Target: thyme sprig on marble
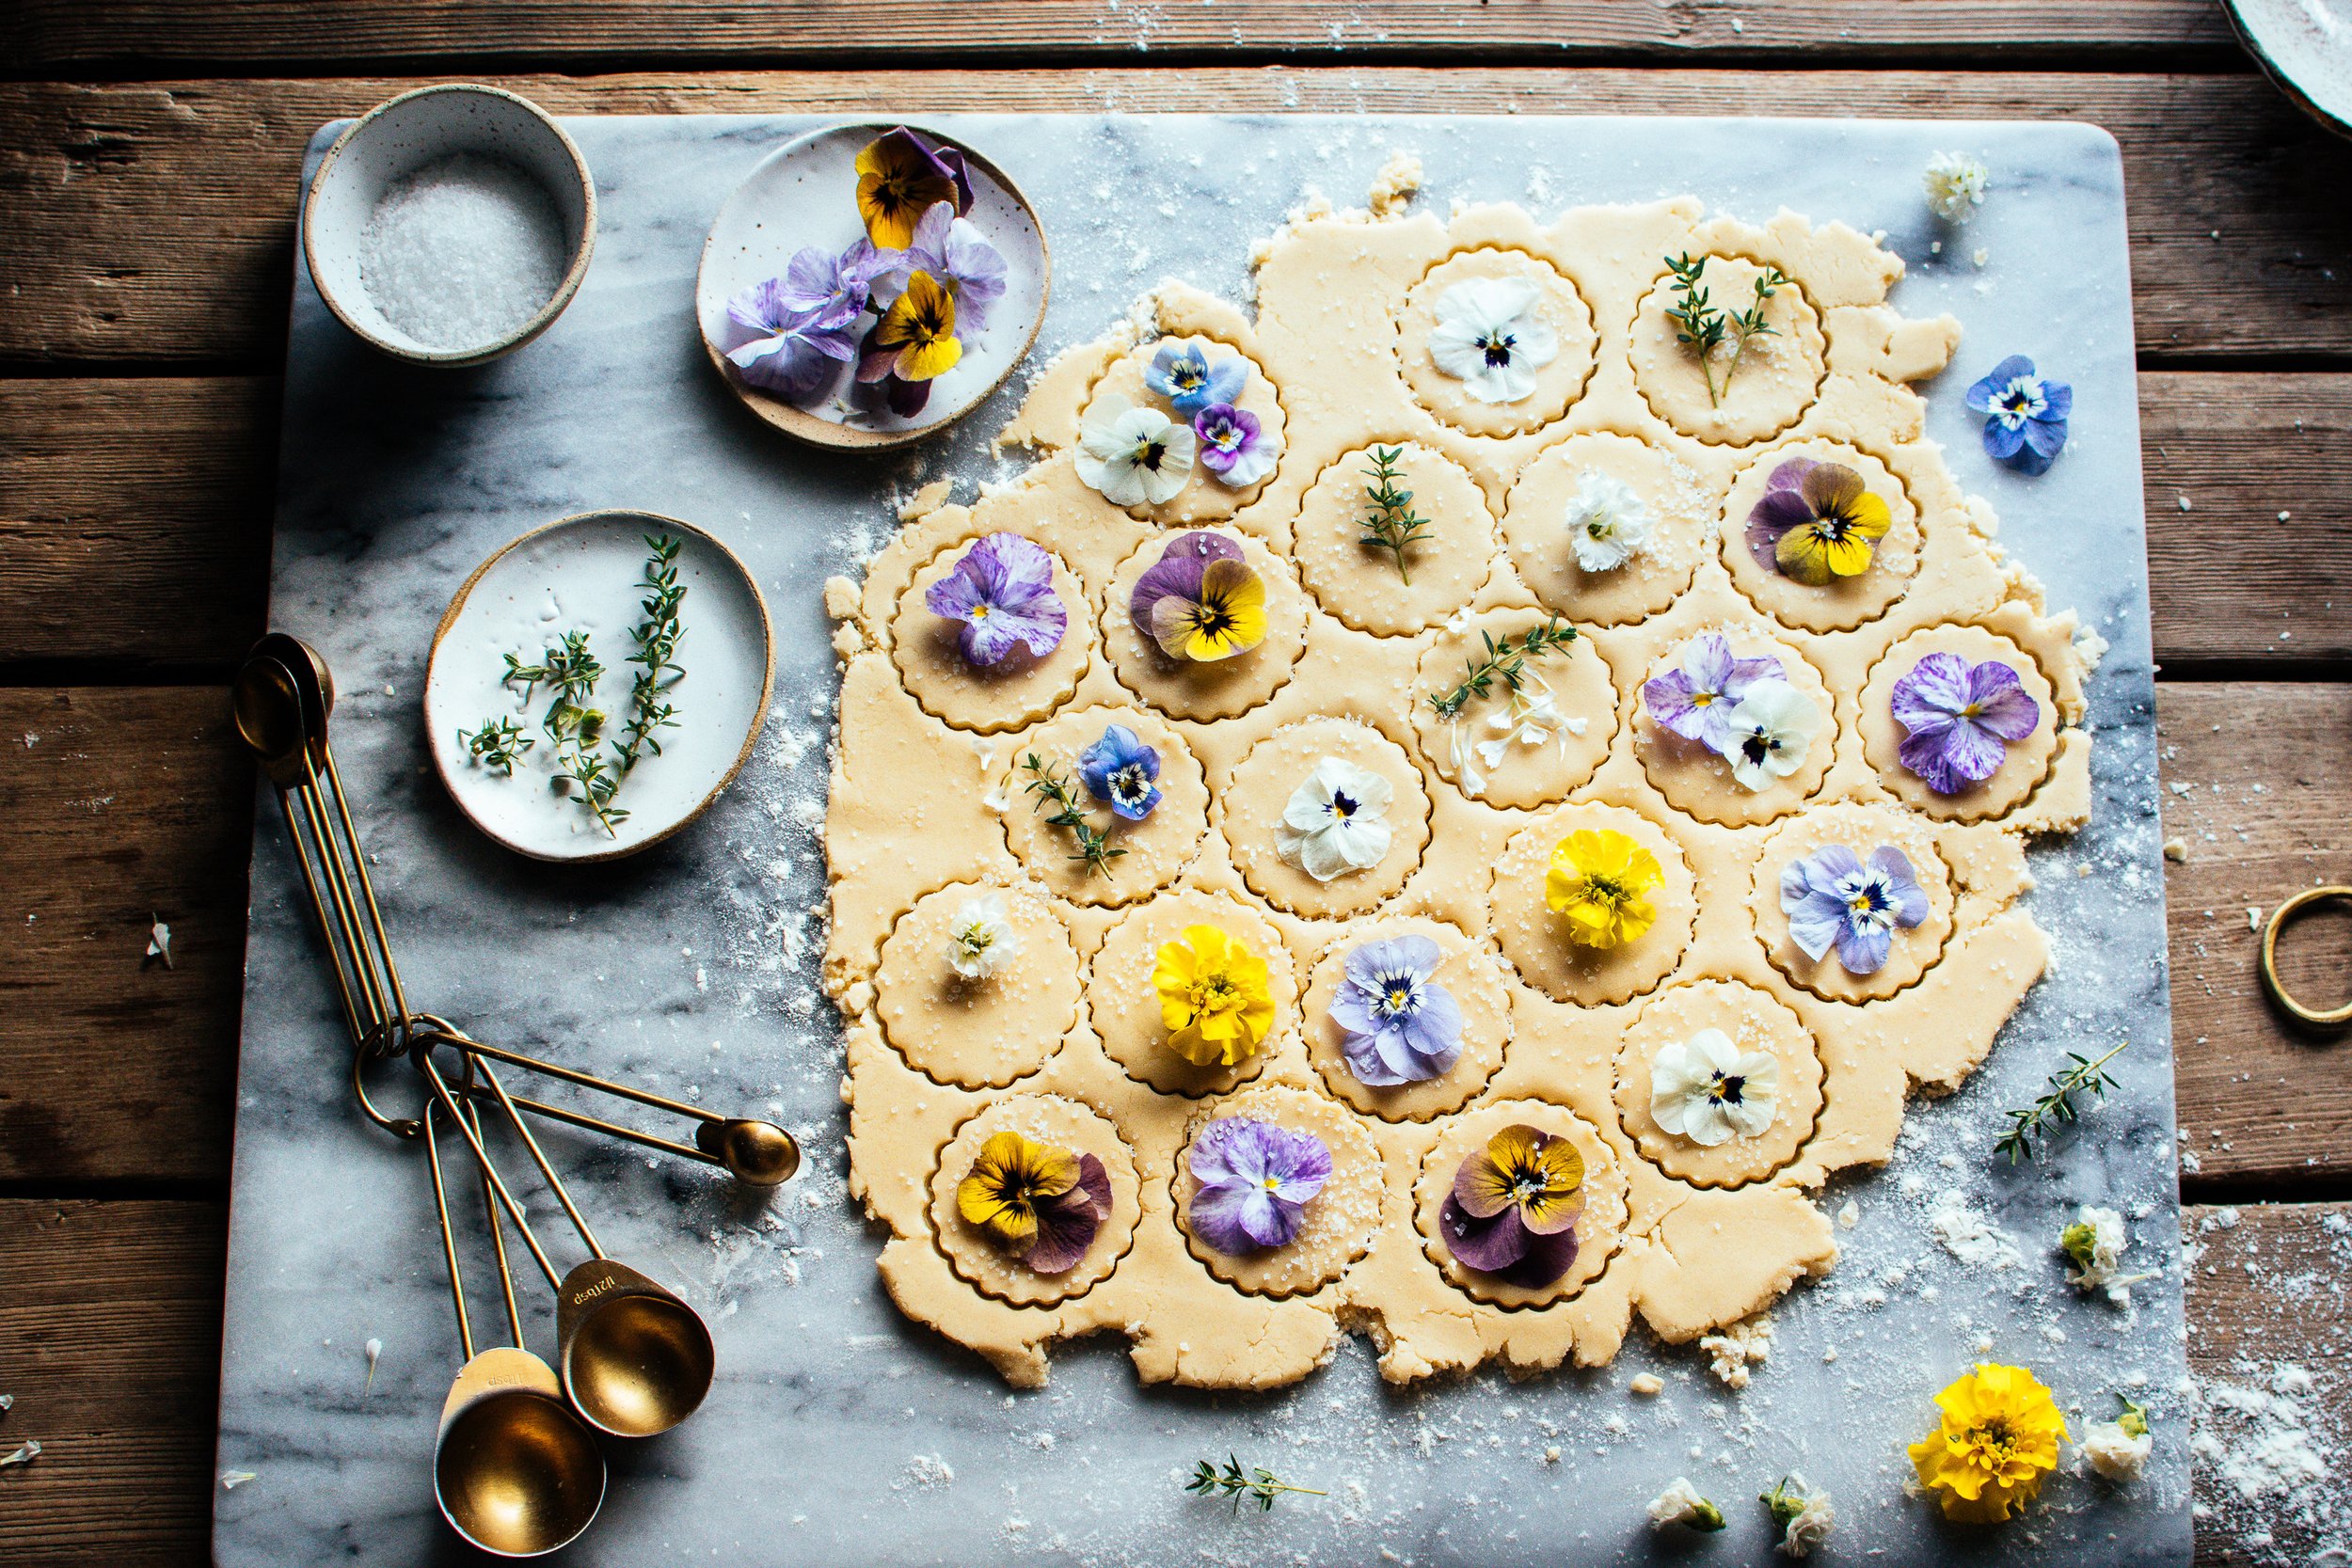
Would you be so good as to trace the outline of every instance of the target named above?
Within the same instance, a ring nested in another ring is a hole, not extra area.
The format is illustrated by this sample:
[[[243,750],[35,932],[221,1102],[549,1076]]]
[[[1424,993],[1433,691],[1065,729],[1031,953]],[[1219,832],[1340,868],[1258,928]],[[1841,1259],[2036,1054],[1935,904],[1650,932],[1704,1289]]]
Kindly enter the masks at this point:
[[[2105,1065],[2125,1048],[2129,1041],[2120,1043],[2092,1060],[2074,1052],[2067,1054],[2074,1066],[2046,1079],[2051,1089],[2030,1107],[2005,1112],[2012,1126],[1995,1144],[1996,1152],[2006,1153],[2013,1166],[2035,1154],[2034,1138],[2047,1135],[2057,1124],[2073,1124],[2081,1115],[2074,1097],[2087,1094],[2092,1101],[2103,1101],[2106,1090],[2117,1085],[2104,1070]]]
[[[535,742],[512,718],[485,718],[476,729],[470,731],[461,728],[456,734],[473,760],[505,777],[512,777],[514,766],[523,752],[534,748]]]
[[[1255,1499],[1262,1511],[1271,1511],[1279,1495],[1284,1493],[1321,1497],[1328,1495],[1321,1490],[1294,1485],[1281,1481],[1272,1472],[1261,1466],[1246,1471],[1232,1454],[1221,1471],[1210,1459],[1200,1460],[1192,1477],[1184,1489],[1189,1494],[1230,1497],[1237,1513],[1245,1498]]]
[[[1410,585],[1406,547],[1427,539],[1429,521],[1414,513],[1411,505],[1414,493],[1398,485],[1403,451],[1401,447],[1374,447],[1371,453],[1372,465],[1366,488],[1366,514],[1359,520],[1363,531],[1359,545],[1389,550],[1393,556],[1404,585]]]
[[[1036,810],[1049,803],[1057,809],[1045,819],[1049,826],[1070,830],[1078,848],[1068,858],[1085,863],[1088,873],[1107,875],[1108,862],[1124,855],[1126,849],[1110,846],[1105,833],[1092,825],[1084,815],[1082,800],[1066,776],[1033,752],[1025,758],[1021,768],[1030,776],[1024,792],[1041,797]]]
[[[1522,689],[1525,664],[1572,643],[1579,634],[1574,626],[1563,626],[1554,616],[1539,626],[1529,628],[1516,644],[1508,634],[1498,642],[1490,633],[1481,631],[1486,652],[1484,657],[1466,660],[1466,677],[1447,692],[1431,694],[1429,701],[1441,719],[1456,718],[1472,699],[1486,697],[1498,678],[1513,693]]]
[[[1746,310],[1730,316],[1712,302],[1701,279],[1708,258],[1684,255],[1666,259],[1677,302],[1666,309],[1666,317],[1677,324],[1677,341],[1696,353],[1713,406],[1721,406],[1750,341],[1777,333],[1765,318],[1766,304],[1790,280],[1774,265],[1767,264],[1754,282],[1752,301]],[[1714,354],[1728,341],[1732,349],[1719,386],[1714,372]]]
[[[645,537],[650,552],[639,587],[646,591],[640,605],[644,618],[631,634],[636,647],[626,662],[639,666],[632,679],[629,719],[615,748],[619,757],[618,772],[626,777],[643,754],[662,752],[654,732],[677,726],[675,706],[662,695],[683,678],[686,671],[675,656],[684,631],[678,610],[687,591],[677,580],[678,540],[665,534]]]

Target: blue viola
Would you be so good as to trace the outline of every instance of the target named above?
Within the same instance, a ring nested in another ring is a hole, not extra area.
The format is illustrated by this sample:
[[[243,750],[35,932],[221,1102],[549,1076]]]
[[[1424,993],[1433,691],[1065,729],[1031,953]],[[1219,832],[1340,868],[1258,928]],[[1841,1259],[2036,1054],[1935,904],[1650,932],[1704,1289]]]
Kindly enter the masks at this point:
[[[1159,753],[1126,726],[1108,724],[1100,739],[1079,753],[1078,775],[1090,794],[1125,820],[1139,821],[1148,816],[1163,798],[1156,782],[1161,768]]]
[[[1972,385],[1963,396],[1966,406],[1988,417],[1982,432],[1983,447],[1990,456],[2024,473],[2036,476],[2047,470],[2066,443],[2073,399],[2071,386],[2039,375],[2032,359],[2013,355],[2001,361],[1988,375]]]

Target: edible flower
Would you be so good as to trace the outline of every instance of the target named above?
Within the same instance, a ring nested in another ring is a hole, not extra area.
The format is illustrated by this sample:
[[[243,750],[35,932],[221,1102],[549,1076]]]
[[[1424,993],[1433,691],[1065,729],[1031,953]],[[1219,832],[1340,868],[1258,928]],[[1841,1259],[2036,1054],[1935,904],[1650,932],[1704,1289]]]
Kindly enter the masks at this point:
[[[1658,1051],[1651,1067],[1651,1116],[1661,1131],[1710,1148],[1737,1137],[1753,1137],[1770,1129],[1776,1109],[1779,1063],[1769,1052],[1742,1053],[1722,1029],[1701,1028],[1686,1041],[1670,1042]]]
[[[2101,1290],[2115,1306],[2129,1306],[2128,1286],[2154,1276],[2153,1272],[2122,1274],[2120,1258],[2130,1243],[2122,1213],[2105,1207],[2082,1206],[2077,1220],[2061,1230],[2059,1248],[2075,1265],[2067,1276],[2068,1283],[2083,1291]]]
[[[1168,400],[1177,414],[1189,421],[1212,406],[1234,404],[1246,385],[1248,366],[1237,353],[1221,358],[1212,367],[1200,345],[1167,341],[1160,345],[1142,377],[1147,388]]]
[[[1744,538],[1757,562],[1804,585],[1817,587],[1864,573],[1872,562],[1872,543],[1887,534],[1893,519],[1886,500],[1867,489],[1861,474],[1843,465],[1793,456],[1778,465],[1768,479],[1766,491],[1751,511]]]
[[[1963,223],[1983,200],[1989,178],[1988,168],[1980,159],[1966,153],[1940,152],[1933,155],[1923,173],[1923,185],[1931,211],[1947,222]]]
[[[947,203],[957,214],[968,212],[974,200],[968,172],[960,150],[936,145],[903,125],[887,132],[858,152],[854,166],[859,177],[855,199],[871,245],[882,249],[903,249],[913,242],[920,218],[938,203]]]
[[[958,634],[961,657],[977,667],[993,666],[1022,645],[1036,658],[1050,655],[1059,645],[1067,627],[1067,612],[1053,586],[1053,559],[1041,546],[1018,534],[1000,532],[984,536],[969,548],[947,575],[926,590],[926,606],[934,613],[964,623]]]
[[[1656,920],[1656,909],[1645,895],[1662,881],[1662,870],[1654,855],[1630,836],[1615,830],[1578,830],[1557,842],[1546,876],[1545,897],[1548,908],[1565,918],[1567,937],[1579,945],[1608,951],[1643,936]]]
[[[1974,1370],[1948,1385],[1935,1399],[1942,1417],[1936,1428],[1907,1449],[1921,1486],[1937,1494],[1946,1519],[1992,1524],[2010,1518],[2036,1497],[2043,1476],[2057,1467],[2059,1443],[2070,1435],[2050,1391],[2026,1368],[1979,1363]]]
[[[1193,430],[1153,408],[1131,405],[1115,394],[1105,399],[1103,414],[1082,430],[1074,462],[1078,478],[1117,505],[1159,504],[1174,498],[1184,487],[1193,468],[1197,442]]]
[[[1007,291],[1008,267],[1004,257],[969,219],[959,216],[953,204],[942,200],[925,211],[907,247],[899,251],[877,252],[866,247],[864,264],[870,269],[872,293],[877,301],[894,300],[904,293],[914,271],[924,272],[951,295],[961,334],[971,335],[984,329],[990,309]]]
[[[1198,923],[1184,929],[1179,941],[1164,943],[1157,951],[1152,977],[1170,1047],[1197,1067],[1236,1066],[1251,1057],[1271,1030],[1275,1014],[1268,964],[1218,927]]]
[[[1230,404],[1215,404],[1203,409],[1193,417],[1193,428],[1199,446],[1200,460],[1221,483],[1238,490],[1256,483],[1272,472],[1279,449],[1277,439],[1263,431],[1256,415]]]
[[[2066,443],[2073,399],[2071,385],[2041,377],[2029,357],[2010,355],[1967,389],[1963,399],[1966,407],[1988,416],[1980,438],[1989,456],[2032,477],[2045,472]]]
[[[1724,718],[1728,739],[1724,754],[1730,764],[1735,782],[1751,792],[1761,791],[1799,768],[1821,725],[1820,708],[1812,699],[1783,680],[1757,683]]]
[[[868,384],[888,378],[911,386],[927,383],[953,368],[961,358],[962,345],[957,335],[956,303],[950,293],[928,273],[917,269],[907,276],[906,287],[868,333],[861,357],[857,378]]]
[[[1100,738],[1079,754],[1078,770],[1081,780],[1094,799],[1107,803],[1118,816],[1134,822],[1147,818],[1164,797],[1156,783],[1161,767],[1158,752],[1122,724],[1108,724]]]
[[[2144,1406],[2118,1395],[2123,1412],[2115,1419],[2090,1424],[2080,1446],[2083,1458],[2101,1478],[2119,1484],[2138,1480],[2153,1450],[2153,1438]]]
[[[1021,934],[1009,924],[1002,894],[994,892],[967,898],[959,906],[947,944],[946,960],[954,974],[967,980],[985,980],[998,974],[1018,956],[1022,943]]]
[[[1684,647],[1677,667],[1645,682],[1642,689],[1644,705],[1655,721],[1677,736],[1699,741],[1720,753],[1727,753],[1733,744],[1728,716],[1755,686],[1767,682],[1786,682],[1786,674],[1777,657],[1735,658],[1728,641],[1721,633],[1708,632],[1692,639]]]
[[[1439,1212],[1439,1233],[1454,1257],[1465,1266],[1528,1289],[1540,1289],[1560,1279],[1573,1263],[1579,1248],[1573,1228],[1582,1211],[1583,1160],[1569,1140],[1529,1126],[1515,1123],[1495,1133],[1485,1149],[1465,1159]]]
[[[1534,313],[1541,293],[1534,283],[1521,278],[1479,278],[1454,284],[1439,296],[1436,308],[1437,322],[1428,338],[1429,356],[1442,373],[1462,381],[1470,397],[1486,404],[1511,404],[1530,396],[1535,388],[1534,371],[1550,362],[1558,353],[1557,334]]]
[[[1236,1256],[1289,1243],[1302,1227],[1305,1206],[1322,1192],[1333,1170],[1332,1155],[1322,1138],[1246,1116],[1214,1119],[1192,1142],[1186,1164],[1197,1186],[1187,1213],[1192,1231],[1220,1253]]]
[[[1924,656],[1912,670],[1895,683],[1891,694],[1891,713],[1909,732],[1899,747],[1899,760],[1938,794],[1955,794],[1992,776],[2001,766],[2009,744],[2028,738],[2041,721],[2041,704],[2025,689],[2015,669],[1995,659],[1975,664],[1953,653],[1938,652]]]
[[[1223,535],[1205,530],[1178,534],[1164,549],[1159,561],[1140,576],[1130,598],[1130,617],[1136,626],[1152,637],[1169,657],[1200,661],[1222,660],[1252,650],[1263,641],[1267,631],[1266,596],[1263,579],[1245,562],[1240,546]]]
[[[1928,917],[1929,904],[1907,856],[1897,847],[1880,846],[1866,863],[1846,845],[1832,844],[1784,867],[1780,879],[1780,904],[1788,920],[1791,938],[1807,958],[1818,962],[1835,946],[1840,965],[1856,976],[1877,973],[1890,954],[1893,928],[1916,927]]]
[[[1830,1493],[1826,1488],[1809,1487],[1801,1475],[1791,1472],[1768,1492],[1759,1495],[1776,1527],[1784,1532],[1777,1547],[1785,1555],[1802,1559],[1825,1542],[1836,1521]]]
[[[1457,1001],[1432,978],[1443,957],[1437,943],[1425,936],[1408,935],[1357,945],[1343,960],[1344,977],[1330,1007],[1330,1017],[1343,1032],[1342,1053],[1352,1073],[1362,1085],[1382,1087],[1434,1079],[1448,1071],[1461,1056],[1463,1020]]]
[[[1696,1531],[1710,1533],[1725,1528],[1725,1521],[1719,1508],[1700,1495],[1686,1477],[1677,1477],[1646,1508],[1653,1527],[1661,1528],[1674,1524],[1685,1525]]]
[[[958,1189],[958,1212],[1002,1251],[1020,1259],[1039,1275],[1066,1273],[1085,1256],[1111,1208],[1111,1191],[1105,1168],[1096,1155],[1080,1154],[1005,1130],[990,1136]]]
[[[1586,574],[1613,570],[1647,546],[1657,518],[1642,497],[1625,481],[1593,467],[1580,472],[1577,488],[1567,503],[1565,520],[1578,568]]]
[[[849,326],[865,308],[864,285],[858,283],[855,293],[832,300],[823,293],[803,293],[789,275],[747,287],[730,299],[727,309],[730,321],[755,337],[725,354],[749,384],[798,403],[813,398],[831,383],[841,366],[855,357],[855,339]],[[802,273],[804,262],[821,268],[828,260],[813,248],[802,251],[792,263],[792,273]]]
[[[1275,832],[1279,856],[1318,882],[1328,882],[1344,874],[1375,866],[1387,853],[1393,834],[1384,816],[1394,792],[1389,780],[1342,758],[1324,756],[1292,794]]]

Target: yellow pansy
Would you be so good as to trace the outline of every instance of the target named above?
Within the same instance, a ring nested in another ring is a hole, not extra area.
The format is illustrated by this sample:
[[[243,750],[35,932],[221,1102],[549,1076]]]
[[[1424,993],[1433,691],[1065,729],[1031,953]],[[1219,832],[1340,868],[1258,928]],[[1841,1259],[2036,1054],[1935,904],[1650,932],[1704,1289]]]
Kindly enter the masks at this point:
[[[925,213],[935,203],[958,201],[959,193],[953,175],[907,131],[898,128],[864,147],[855,159],[857,206],[871,244],[879,249],[904,249],[911,245],[916,226]]]
[[[1275,1014],[1268,964],[1218,927],[1201,924],[1185,927],[1179,941],[1164,943],[1157,952],[1152,977],[1170,1047],[1192,1063],[1203,1066],[1236,1066],[1253,1055],[1271,1029]]]
[[[961,345],[956,335],[956,312],[953,295],[923,270],[911,272],[906,289],[885,313],[875,332],[876,349],[897,353],[893,372],[907,382],[929,381],[947,372],[961,360]]]
[[[1073,1190],[1080,1180],[1080,1161],[1072,1151],[1007,1131],[991,1135],[958,1189],[958,1210],[963,1220],[981,1228],[997,1245],[1019,1253],[1038,1239],[1040,1206]]]
[[[1922,1486],[1936,1493],[1947,1519],[1991,1524],[2010,1518],[2036,1497],[2042,1476],[2058,1466],[2059,1443],[2070,1436],[2050,1390],[2026,1368],[1981,1363],[1936,1396],[1942,1418],[1937,1429],[1907,1449]]]
[[[1662,870],[1653,854],[1626,833],[1611,830],[1578,830],[1555,845],[1546,879],[1545,895],[1548,908],[1565,917],[1567,937],[1578,944],[1604,951],[1642,937],[1656,920],[1656,910],[1645,895],[1662,881]]]

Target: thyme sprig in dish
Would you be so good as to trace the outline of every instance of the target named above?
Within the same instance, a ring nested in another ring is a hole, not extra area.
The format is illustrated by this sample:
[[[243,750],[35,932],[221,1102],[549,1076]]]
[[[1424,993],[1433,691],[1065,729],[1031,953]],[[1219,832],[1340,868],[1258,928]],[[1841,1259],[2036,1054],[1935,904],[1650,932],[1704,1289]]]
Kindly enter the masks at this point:
[[[687,589],[677,581],[678,540],[666,534],[645,536],[650,554],[639,585],[646,594],[640,606],[644,618],[631,634],[636,647],[627,661],[639,667],[633,675],[629,717],[616,746],[619,773],[626,777],[644,753],[661,754],[656,731],[677,726],[675,706],[662,696],[686,674],[675,655],[684,632],[679,611]]]
[[[1664,314],[1677,325],[1677,341],[1694,350],[1713,405],[1719,408],[1751,341],[1777,333],[1765,318],[1767,305],[1790,280],[1774,265],[1767,264],[1753,284],[1753,298],[1745,310],[1730,315],[1712,302],[1702,279],[1708,258],[1685,255],[1665,259],[1677,301]],[[1713,369],[1717,351],[1728,342],[1732,347],[1719,385]]]
[[[1374,447],[1366,491],[1366,512],[1359,520],[1362,530],[1361,546],[1387,550],[1393,556],[1404,585],[1411,585],[1406,551],[1408,546],[1426,540],[1430,524],[1412,510],[1413,492],[1399,485],[1402,447]]]
[[[1527,630],[1516,643],[1507,633],[1499,642],[1490,633],[1481,631],[1486,652],[1483,657],[1466,660],[1466,677],[1449,691],[1431,694],[1429,701],[1440,718],[1457,718],[1471,700],[1486,697],[1498,678],[1509,691],[1519,691],[1525,678],[1524,668],[1529,659],[1539,659],[1573,642],[1579,635],[1573,626],[1563,626],[1555,617]]]
[[[513,718],[485,718],[474,730],[459,729],[458,737],[473,760],[504,777],[512,777],[514,764],[536,743]]]

